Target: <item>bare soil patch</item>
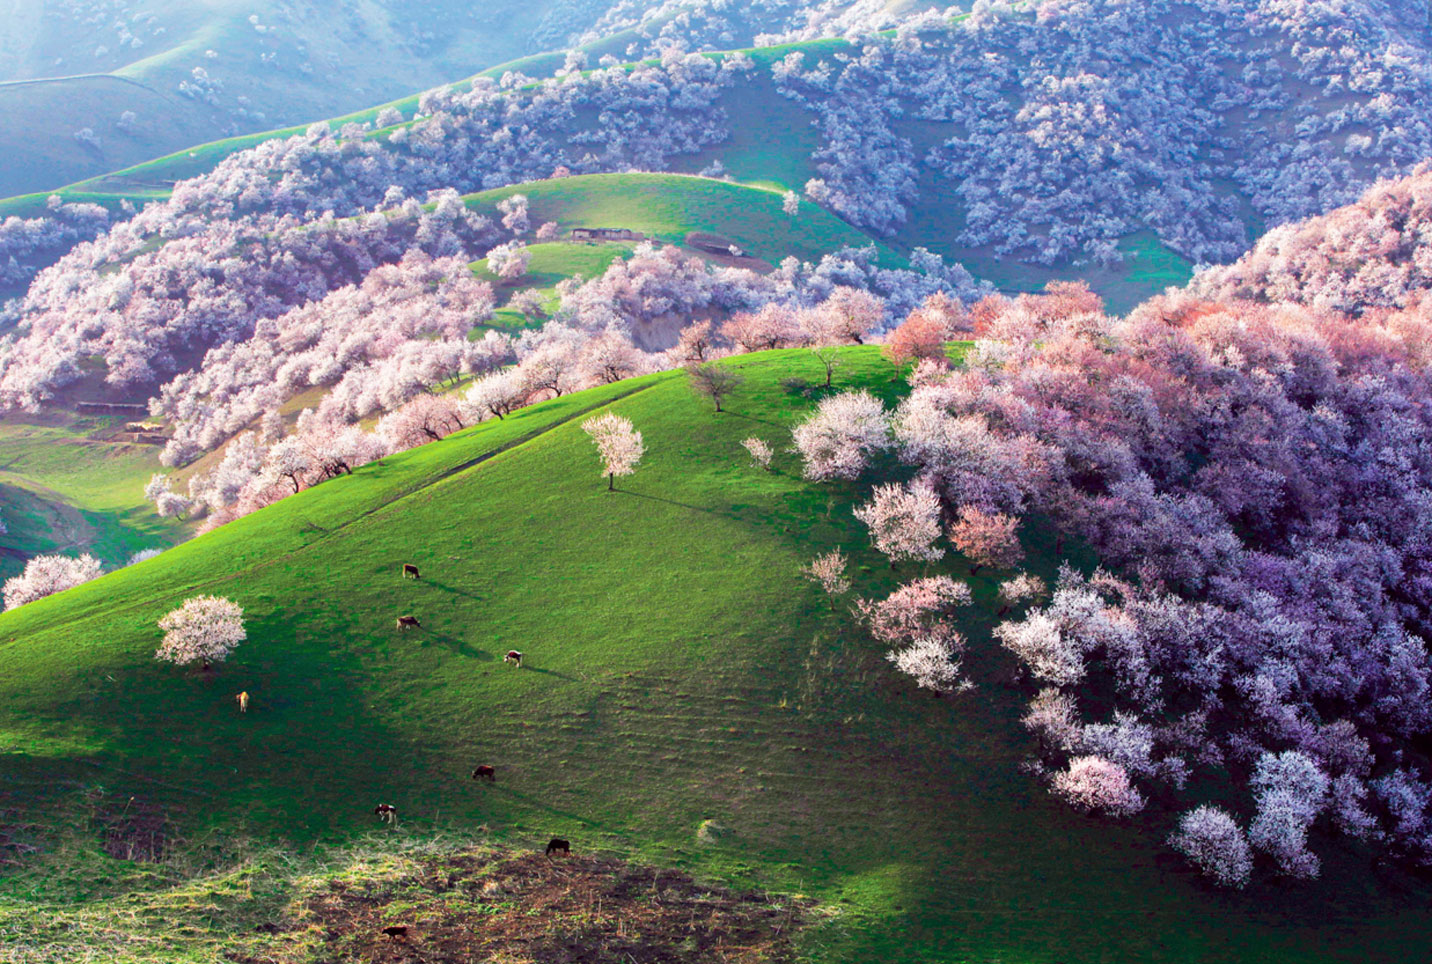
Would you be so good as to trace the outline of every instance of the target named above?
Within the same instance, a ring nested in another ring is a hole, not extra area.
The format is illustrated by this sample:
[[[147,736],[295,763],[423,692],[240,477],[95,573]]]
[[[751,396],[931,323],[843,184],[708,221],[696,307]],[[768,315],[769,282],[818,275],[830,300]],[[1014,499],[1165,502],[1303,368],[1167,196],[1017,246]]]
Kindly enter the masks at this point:
[[[371,881],[349,875],[328,881],[324,890],[301,901],[294,925],[277,939],[289,947],[272,960],[291,962],[318,960],[391,964],[398,962],[501,962],[515,964],[744,964],[794,961],[791,940],[810,910],[799,900],[702,885],[683,872],[635,865],[614,858],[582,855],[549,859],[541,854],[496,852],[422,857],[401,874]]]

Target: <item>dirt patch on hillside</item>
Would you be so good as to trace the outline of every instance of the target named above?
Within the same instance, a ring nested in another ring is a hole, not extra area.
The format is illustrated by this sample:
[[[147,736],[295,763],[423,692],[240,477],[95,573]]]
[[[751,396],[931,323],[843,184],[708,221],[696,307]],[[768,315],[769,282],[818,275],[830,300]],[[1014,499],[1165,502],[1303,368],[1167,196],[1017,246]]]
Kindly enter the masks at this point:
[[[738,892],[702,885],[683,872],[638,866],[608,857],[548,858],[540,854],[464,853],[420,858],[400,873],[369,881],[349,875],[327,881],[322,891],[302,900],[291,930],[275,938],[288,947],[277,956],[243,960],[327,960],[381,964],[416,962],[535,964],[746,964],[793,961],[792,937],[810,911],[807,904],[758,892]]]

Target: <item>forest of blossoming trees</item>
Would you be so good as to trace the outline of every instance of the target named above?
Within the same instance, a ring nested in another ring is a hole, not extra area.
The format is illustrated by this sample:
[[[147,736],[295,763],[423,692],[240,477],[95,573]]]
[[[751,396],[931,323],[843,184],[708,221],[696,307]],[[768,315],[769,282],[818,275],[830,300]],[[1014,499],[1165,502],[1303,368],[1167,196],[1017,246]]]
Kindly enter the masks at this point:
[[[1065,564],[1052,587],[1025,573],[1006,579],[995,639],[1022,664],[1030,702],[1023,721],[1036,739],[1050,790],[1080,809],[1126,818],[1152,800],[1185,810],[1169,842],[1218,883],[1243,887],[1260,852],[1276,872],[1306,879],[1320,873],[1317,840],[1343,833],[1419,865],[1432,865],[1432,769],[1424,745],[1432,726],[1432,526],[1431,301],[1392,289],[1371,297],[1365,276],[1338,273],[1327,262],[1336,244],[1382,238],[1384,261],[1368,269],[1414,278],[1428,251],[1425,225],[1408,222],[1432,180],[1426,171],[1403,181],[1376,186],[1361,203],[1295,230],[1238,269],[1214,271],[1193,288],[1261,295],[1257,301],[1179,291],[1151,300],[1124,318],[1110,318],[1084,288],[1056,284],[1046,295],[985,299],[970,308],[976,338],[962,368],[920,359],[910,371],[911,393],[892,411],[864,392],[831,396],[794,433],[809,478],[861,478],[877,453],[890,452],[917,471],[909,485],[878,485],[856,514],[892,565],[943,557],[942,539],[973,563],[1012,572],[1019,562],[1021,524],[1049,525],[1094,550],[1103,567],[1090,574]],[[972,599],[967,585],[942,575],[913,579],[885,600],[861,600],[855,610],[898,667],[938,692],[968,687],[959,662],[967,642],[950,618]],[[844,593],[837,568],[817,560],[827,590]],[[1392,222],[1414,240],[1398,246]],[[1362,306],[1340,312],[1317,302]]]

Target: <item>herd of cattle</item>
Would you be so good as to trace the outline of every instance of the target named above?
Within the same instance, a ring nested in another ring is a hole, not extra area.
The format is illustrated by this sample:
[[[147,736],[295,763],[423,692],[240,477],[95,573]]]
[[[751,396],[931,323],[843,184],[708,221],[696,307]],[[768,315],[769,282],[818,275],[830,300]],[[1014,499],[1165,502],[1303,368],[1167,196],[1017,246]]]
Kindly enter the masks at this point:
[[[380,803],[374,808],[374,813],[384,824],[397,825],[398,809],[394,804]],[[476,766],[471,775],[472,780],[484,780],[496,783],[496,768],[491,765],[483,764]],[[550,857],[554,852],[570,856],[570,841],[555,837],[549,841],[545,852]],[[398,630],[422,627],[417,615],[400,615],[395,622]],[[522,668],[523,653],[516,650],[509,650],[504,657],[503,663]],[[401,572],[403,578],[420,579],[420,571],[416,565],[404,563]],[[246,713],[249,705],[249,693],[243,690],[235,698],[241,713]],[[407,931],[406,927],[392,929]],[[387,934],[391,937],[402,936],[397,934]]]

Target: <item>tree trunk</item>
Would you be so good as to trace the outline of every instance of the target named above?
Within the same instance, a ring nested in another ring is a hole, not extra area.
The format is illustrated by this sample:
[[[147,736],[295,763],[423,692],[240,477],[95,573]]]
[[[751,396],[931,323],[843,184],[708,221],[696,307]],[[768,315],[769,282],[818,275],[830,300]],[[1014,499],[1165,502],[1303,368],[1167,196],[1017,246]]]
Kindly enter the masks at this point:
[[[609,491],[614,491],[614,474],[609,474]]]

